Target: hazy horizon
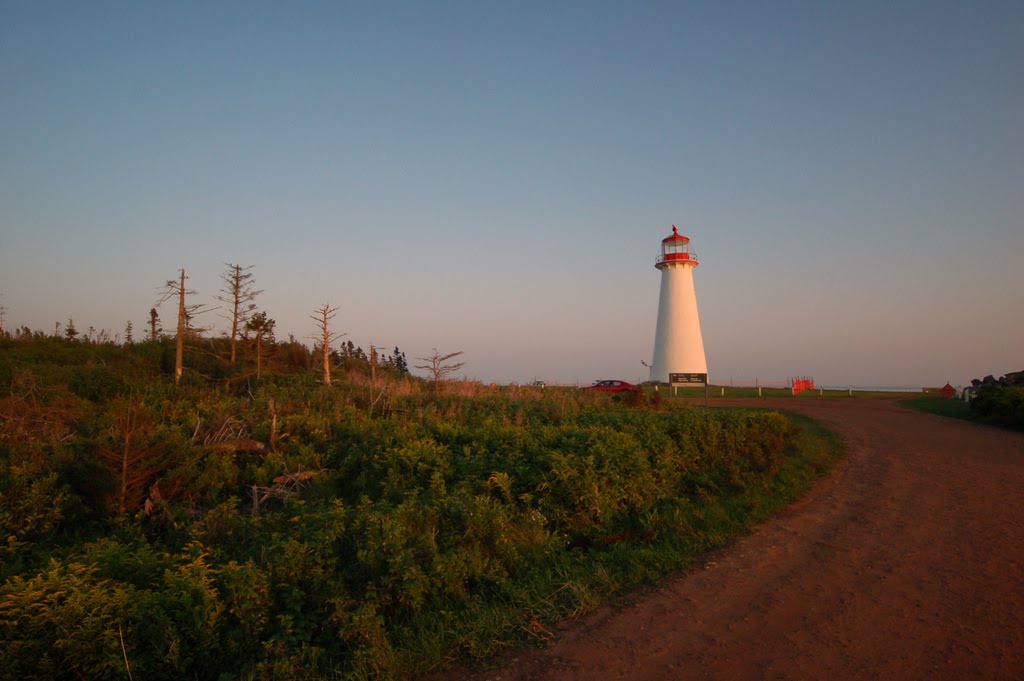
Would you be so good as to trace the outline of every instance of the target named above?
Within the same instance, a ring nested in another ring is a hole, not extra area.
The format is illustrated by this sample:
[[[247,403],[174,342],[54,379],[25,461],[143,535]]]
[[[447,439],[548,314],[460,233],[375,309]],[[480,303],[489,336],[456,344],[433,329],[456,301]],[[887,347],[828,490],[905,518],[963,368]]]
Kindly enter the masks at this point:
[[[654,341],[660,273],[653,266],[659,243],[676,223],[700,256],[695,279],[709,372],[716,382],[780,381],[802,374],[828,386],[926,386],[1024,369],[1024,191],[1024,4],[1006,1],[969,5],[954,2],[862,3],[827,7],[812,3],[580,4],[395,3],[352,7],[335,3],[178,5],[22,3],[7,6],[0,40],[0,303],[7,307],[5,326],[52,331],[56,321],[121,333],[130,319],[140,337],[160,285],[184,266],[200,302],[213,303],[226,262],[253,266],[259,306],[277,321],[277,337],[307,339],[315,332],[309,315],[324,302],[339,308],[335,327],[362,348],[400,346],[412,363],[432,350],[465,351],[465,376],[483,381],[589,383],[597,378],[645,379]],[[175,310],[160,308],[166,329]],[[214,312],[202,321],[226,328]]]

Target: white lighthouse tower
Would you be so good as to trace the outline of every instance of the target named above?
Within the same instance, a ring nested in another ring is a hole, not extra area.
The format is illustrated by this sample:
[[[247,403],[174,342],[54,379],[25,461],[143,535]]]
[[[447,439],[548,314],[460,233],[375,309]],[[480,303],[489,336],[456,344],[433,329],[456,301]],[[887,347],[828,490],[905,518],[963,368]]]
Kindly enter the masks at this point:
[[[698,312],[693,276],[693,272],[698,264],[696,253],[691,250],[689,238],[680,234],[673,224],[672,234],[662,241],[661,251],[654,266],[661,271],[661,282],[658,315],[653,356],[650,371],[651,380],[669,382],[671,374],[707,374],[707,367]]]

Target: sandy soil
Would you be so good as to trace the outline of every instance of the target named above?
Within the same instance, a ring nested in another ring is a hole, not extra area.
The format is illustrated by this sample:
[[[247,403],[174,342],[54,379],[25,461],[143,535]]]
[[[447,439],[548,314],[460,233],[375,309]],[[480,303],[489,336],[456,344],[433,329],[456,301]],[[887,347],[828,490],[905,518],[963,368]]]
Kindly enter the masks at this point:
[[[496,661],[496,669],[478,674],[461,671],[445,676],[448,680],[635,679],[1024,679],[1024,435],[911,411],[888,399],[715,400],[715,404],[756,404],[810,414],[844,436],[849,456],[806,497],[731,546],[708,557],[699,568],[671,577],[623,605],[608,607],[563,628],[550,648],[515,651]]]

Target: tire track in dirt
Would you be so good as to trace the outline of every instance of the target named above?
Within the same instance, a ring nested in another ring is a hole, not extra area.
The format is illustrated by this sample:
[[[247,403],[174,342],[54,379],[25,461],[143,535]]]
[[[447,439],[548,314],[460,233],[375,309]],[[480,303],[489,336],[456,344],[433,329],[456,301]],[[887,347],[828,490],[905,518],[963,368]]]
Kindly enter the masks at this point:
[[[716,405],[768,406],[808,414],[844,436],[849,456],[805,497],[734,544],[708,556],[703,565],[636,595],[630,604],[604,608],[564,628],[556,642],[544,650],[517,650],[496,661],[498,668],[482,673],[456,672],[447,679],[486,679],[491,681],[622,679],[1024,679],[1024,435],[911,411],[888,399],[715,400]]]

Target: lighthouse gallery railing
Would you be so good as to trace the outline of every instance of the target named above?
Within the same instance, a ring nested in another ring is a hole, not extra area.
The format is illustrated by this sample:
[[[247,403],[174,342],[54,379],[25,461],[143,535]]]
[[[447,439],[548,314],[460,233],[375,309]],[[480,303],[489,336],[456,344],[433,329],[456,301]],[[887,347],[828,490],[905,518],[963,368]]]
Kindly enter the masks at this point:
[[[697,262],[697,253],[692,251],[690,252],[680,252],[664,254],[659,254],[656,258],[656,265],[668,262]]]

